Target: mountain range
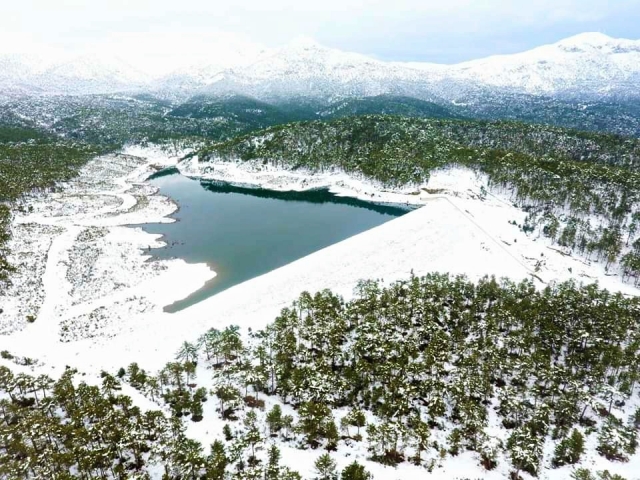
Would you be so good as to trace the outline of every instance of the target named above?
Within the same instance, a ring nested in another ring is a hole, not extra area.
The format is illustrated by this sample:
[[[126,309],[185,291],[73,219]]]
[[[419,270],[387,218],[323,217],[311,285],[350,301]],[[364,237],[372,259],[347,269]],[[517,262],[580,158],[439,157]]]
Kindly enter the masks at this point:
[[[600,33],[585,33],[521,53],[497,56],[451,65],[411,62],[386,62],[365,55],[328,48],[308,39],[299,39],[279,49],[264,49],[254,54],[226,56],[224,63],[214,58],[164,76],[149,75],[115,57],[88,54],[56,60],[36,56],[0,54],[0,92],[6,94],[86,94],[147,92],[166,97],[201,95],[244,95],[265,101],[288,99],[301,97],[330,102],[348,98],[382,95],[403,95],[430,101],[462,101],[475,95],[498,91],[502,92],[586,100],[598,98],[640,98],[640,40],[615,39]]]

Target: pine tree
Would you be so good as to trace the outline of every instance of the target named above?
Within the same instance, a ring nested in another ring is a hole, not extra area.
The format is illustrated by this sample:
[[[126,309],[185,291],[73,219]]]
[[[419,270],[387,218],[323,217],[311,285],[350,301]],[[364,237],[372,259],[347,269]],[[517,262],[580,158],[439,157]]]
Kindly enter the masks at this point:
[[[186,341],[185,340],[176,354],[176,360],[182,361],[184,363],[194,363],[197,361],[198,353],[198,346],[195,344]]]
[[[372,480],[372,475],[362,466],[355,461],[349,465],[342,470],[340,480]]]
[[[346,418],[348,419],[349,424],[355,426],[357,429],[356,437],[361,439],[360,433],[360,429],[366,425],[366,417],[364,413],[361,409],[356,408],[350,411]]]
[[[320,438],[325,437],[328,423],[333,421],[330,408],[325,404],[314,402],[306,402],[299,407],[299,421],[298,430],[306,436],[306,442],[311,445],[317,444]]]
[[[337,449],[337,445],[340,439],[339,433],[334,420],[329,420],[326,424],[324,428],[324,435],[327,440],[327,444],[326,449],[329,451],[333,451]]]
[[[211,447],[211,453],[207,458],[205,467],[207,479],[212,480],[224,480],[226,469],[228,464],[228,460],[223,443],[218,440],[215,440]]]
[[[281,456],[280,451],[274,443],[269,449],[268,456],[268,462],[265,471],[265,480],[279,480],[280,478],[281,467],[280,466],[280,458]]]
[[[331,457],[329,454],[322,454],[316,461],[314,465],[316,475],[313,480],[338,480],[337,465],[335,461]]]
[[[197,398],[195,396],[191,403],[191,420],[195,422],[199,422],[202,420],[203,416],[203,409],[201,401]]]
[[[263,441],[262,435],[261,435],[258,423],[257,415],[255,410],[249,410],[246,415],[243,422],[246,430],[244,434],[244,439],[247,444],[251,447],[251,458],[255,459],[256,457],[255,453],[257,445]]]
[[[279,404],[275,404],[272,408],[268,413],[266,417],[266,421],[269,427],[269,431],[272,436],[276,434],[282,429],[283,425],[282,412],[281,408]]]
[[[569,464],[575,464],[579,462],[581,456],[584,452],[584,436],[576,429],[574,429],[569,437],[562,440],[556,447],[554,453],[554,457],[552,460],[552,464],[554,467],[558,467]]]
[[[625,425],[613,416],[609,416],[602,426],[598,436],[598,444],[597,451],[603,456],[610,460],[625,461],[628,459],[628,455],[634,454],[638,444],[636,429]]]
[[[512,463],[516,469],[516,475],[520,470],[525,471],[533,476],[537,476],[537,474],[542,454],[542,444],[543,438],[538,437],[528,426],[524,426],[515,430],[509,438],[507,444]]]

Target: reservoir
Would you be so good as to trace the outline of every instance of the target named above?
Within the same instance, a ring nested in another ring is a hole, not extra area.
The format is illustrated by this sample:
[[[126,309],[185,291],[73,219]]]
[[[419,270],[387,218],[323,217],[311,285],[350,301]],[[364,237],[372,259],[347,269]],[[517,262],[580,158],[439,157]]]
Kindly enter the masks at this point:
[[[167,245],[151,251],[158,258],[180,258],[190,263],[206,263],[218,274],[201,289],[184,299],[164,308],[169,312],[179,311],[230,287],[280,267],[337,242],[391,220],[410,211],[409,207],[376,204],[347,197],[336,196],[325,189],[300,192],[285,192],[234,186],[227,183],[193,180],[176,173],[152,179],[151,183],[159,188],[161,194],[168,196],[178,204],[179,209],[172,217],[178,221],[168,224],[148,224],[141,226],[149,233],[162,234]]]

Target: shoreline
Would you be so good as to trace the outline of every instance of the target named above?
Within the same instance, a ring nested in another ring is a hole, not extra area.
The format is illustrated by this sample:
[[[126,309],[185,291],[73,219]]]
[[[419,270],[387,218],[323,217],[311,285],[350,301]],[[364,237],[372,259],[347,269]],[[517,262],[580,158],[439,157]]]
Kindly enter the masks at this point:
[[[74,216],[74,225],[90,233],[106,227],[107,234],[79,242],[76,235],[62,244],[67,254],[52,260],[53,271],[59,272],[45,289],[45,297],[56,299],[47,315],[21,331],[0,336],[0,350],[40,359],[51,368],[80,364],[85,372],[111,371],[135,361],[148,368],[161,368],[184,341],[193,341],[210,328],[237,324],[243,331],[262,328],[272,321],[304,291],[314,292],[328,288],[348,299],[360,279],[382,279],[387,283],[415,274],[422,275],[432,272],[448,272],[452,275],[463,274],[473,281],[487,275],[521,280],[538,275],[537,285],[572,279],[589,283],[598,281],[603,288],[637,295],[639,290],[615,277],[606,277],[600,264],[586,264],[579,258],[552,251],[545,241],[523,233],[509,222],[524,219],[525,213],[499,197],[479,198],[482,179],[469,170],[461,169],[434,172],[425,190],[410,197],[418,208],[400,217],[310,254],[284,266],[234,286],[176,313],[164,313],[163,307],[195,292],[216,275],[206,264],[190,264],[180,259],[156,261],[141,246],[164,244],[160,235],[145,233],[140,224],[172,222],[175,211],[167,199],[152,190],[142,175],[149,164],[175,165],[177,158],[153,149],[136,149],[146,157],[135,175],[130,172],[112,182],[127,190],[137,188],[150,202],[144,209],[110,217],[92,216],[83,202],[78,208],[85,214]],[[373,185],[335,172],[314,177],[272,169],[253,172],[233,164],[225,170],[220,165],[215,175],[200,176],[225,180],[251,179],[262,188],[322,187],[368,200],[409,198],[407,193],[375,191]],[[68,254],[76,248],[78,255],[95,258],[88,269],[79,268],[77,275],[86,275],[86,281],[79,287],[80,305],[64,301],[69,297],[68,282],[65,277],[72,262]],[[54,333],[61,324],[80,329],[79,334],[62,341]],[[102,205],[93,206],[100,212],[121,210],[123,204],[112,203],[108,209]],[[42,202],[46,206],[61,198],[45,196]],[[64,221],[59,219],[48,223],[65,226]],[[96,327],[95,331],[82,331],[87,325]],[[72,188],[68,198],[74,202]],[[70,208],[63,202],[63,210]]]
[[[334,192],[327,186],[321,185],[312,185],[296,189],[289,189],[286,185],[277,190],[266,188],[255,182],[239,182],[231,180],[223,180],[192,175],[187,177],[176,165],[172,165],[156,172],[148,178],[147,182],[161,181],[166,178],[177,175],[186,179],[196,188],[204,187],[206,189],[212,186],[225,189],[224,193],[228,193],[226,189],[230,188],[233,193],[252,195],[256,194],[260,196],[259,192],[266,192],[267,198],[280,198],[279,195],[293,195],[292,200],[309,201],[305,195],[315,192],[326,194],[330,198],[324,199],[320,203],[345,203],[349,205],[373,210],[395,216],[400,214],[396,212],[388,213],[376,208],[393,209],[406,214],[425,205],[415,203],[382,201],[360,196],[353,192],[344,192],[339,195]],[[171,314],[175,314],[192,306],[190,300],[188,305],[183,304],[189,298],[208,288],[211,283],[216,281],[219,274],[215,261],[194,261],[178,255],[166,256],[161,253],[162,249],[170,245],[164,246],[152,249],[148,252],[152,259],[174,259],[179,258],[190,264],[204,263],[217,275],[210,279],[200,288],[192,292],[184,298],[173,301],[163,306],[163,312]],[[171,197],[171,193],[164,193],[161,185],[157,192],[170,199],[173,204],[177,205],[177,209],[167,216],[177,222],[182,221],[176,217],[181,207],[178,201]],[[169,233],[159,233],[160,239],[169,244]],[[202,301],[227,289],[232,288],[235,284],[226,287],[198,301]],[[143,229],[151,223],[140,224]],[[242,281],[250,281],[252,277]],[[175,305],[183,305],[177,309]],[[284,199],[289,201],[289,196]],[[255,276],[266,274],[262,273]]]
[[[179,258],[166,260],[153,258],[149,249],[166,246],[165,236],[145,232],[143,226],[150,223],[172,223],[179,206],[144,179],[149,168],[160,161],[171,164],[176,161],[153,150],[146,150],[147,157],[129,155],[127,151],[92,159],[80,172],[77,178],[63,184],[57,193],[48,195],[29,195],[21,202],[34,209],[33,213],[15,215],[13,222],[12,254],[22,268],[12,279],[13,287],[0,296],[0,308],[4,309],[0,322],[4,335],[0,335],[0,344],[10,351],[29,341],[44,350],[81,339],[117,335],[128,318],[153,314],[162,309],[162,301],[184,298],[216,275],[208,265],[188,264]],[[21,225],[33,225],[44,230],[43,238],[45,243],[39,256],[32,254]],[[19,306],[20,302],[32,305],[31,310],[35,321],[28,323]],[[171,276],[185,277],[178,287],[169,285]],[[31,265],[44,265],[44,270],[33,273]],[[41,289],[42,294],[34,297],[33,288]],[[20,294],[23,286],[35,284]],[[17,295],[17,303],[9,298]]]
[[[338,191],[333,185],[326,185],[312,186],[299,189],[292,189],[284,188],[276,190],[269,188],[258,183],[252,183],[230,180],[223,180],[207,176],[196,176],[192,174],[185,174],[179,173],[187,178],[204,182],[216,183],[221,185],[241,188],[249,190],[257,190],[272,191],[284,193],[301,193],[319,191],[325,191],[337,197],[344,198],[350,198],[364,202],[369,204],[401,208],[407,208],[408,211],[423,206],[423,203],[414,203],[394,201],[376,200],[360,195],[354,190],[350,190]]]
[[[324,172],[316,172],[304,170],[288,170],[266,165],[259,161],[244,161],[228,162],[216,161],[201,163],[197,157],[192,157],[188,160],[177,164],[176,167],[183,176],[198,180],[222,181],[232,185],[279,191],[303,192],[318,189],[325,189],[337,196],[350,197],[370,203],[421,207],[433,195],[423,190],[424,185],[393,189],[389,189],[378,183],[364,178],[358,178],[340,171]]]

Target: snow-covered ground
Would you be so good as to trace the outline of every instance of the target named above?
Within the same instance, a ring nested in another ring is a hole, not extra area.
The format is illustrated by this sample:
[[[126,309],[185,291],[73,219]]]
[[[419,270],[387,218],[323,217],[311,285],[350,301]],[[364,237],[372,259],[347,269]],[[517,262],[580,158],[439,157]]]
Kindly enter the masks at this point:
[[[147,249],[161,244],[161,239],[129,225],[174,221],[168,217],[177,207],[143,180],[158,167],[176,165],[177,159],[157,150],[131,147],[124,154],[96,159],[83,170],[80,177],[52,193],[23,200],[25,213],[17,215],[13,223],[13,260],[20,268],[12,286],[0,295],[1,349],[38,358],[51,365],[80,364],[89,370],[112,369],[134,360],[151,369],[163,366],[182,341],[193,339],[212,326],[235,324],[256,329],[264,326],[303,292],[330,288],[348,297],[359,279],[380,278],[388,281],[433,271],[467,274],[472,280],[487,275],[517,279],[532,278],[539,285],[571,278],[634,295],[639,291],[616,275],[605,273],[603,265],[566,254],[536,235],[527,236],[510,222],[522,223],[526,214],[501,197],[483,194],[484,179],[469,170],[459,169],[435,172],[425,187],[396,192],[384,191],[381,186],[337,172],[313,175],[303,172],[282,172],[259,164],[213,163],[204,167],[193,161],[179,165],[184,174],[285,190],[326,186],[336,193],[383,202],[422,204],[422,208],[225,291],[176,314],[165,314],[161,308],[190,294],[215,275],[206,265],[187,264],[181,260],[150,260]],[[26,320],[29,314],[36,318],[32,324]]]
[[[377,185],[336,172],[312,176],[304,172],[284,172],[257,164],[207,164],[206,168],[193,161],[178,165],[185,174],[281,189],[297,189],[327,186],[336,193],[387,202],[422,204],[422,208],[222,292],[174,315],[162,312],[162,307],[188,295],[216,274],[205,265],[187,264],[180,260],[150,260],[146,250],[161,243],[161,239],[129,225],[150,222],[168,222],[177,207],[143,180],[158,167],[175,165],[178,160],[157,150],[130,147],[125,153],[92,160],[78,178],[52,193],[23,200],[24,211],[13,221],[13,261],[21,267],[11,289],[0,293],[0,350],[40,360],[34,368],[48,374],[70,364],[94,379],[102,368],[112,372],[134,361],[153,372],[172,360],[182,341],[193,341],[209,328],[237,324],[242,330],[263,328],[305,290],[313,292],[327,287],[349,298],[359,279],[380,278],[388,282],[414,274],[436,271],[465,274],[474,280],[488,274],[516,279],[533,278],[538,286],[571,278],[636,295],[639,291],[614,275],[606,275],[603,265],[575,258],[550,245],[546,239],[525,235],[512,221],[522,224],[526,214],[513,206],[504,198],[484,193],[485,180],[469,170],[458,169],[436,172],[425,187],[387,193]],[[483,472],[470,452],[446,461],[430,478],[504,478],[505,471]],[[394,469],[366,462],[376,479],[425,478],[426,470],[406,464]],[[283,461],[308,476],[319,453],[282,447]],[[189,428],[189,433],[206,445],[220,434],[221,425],[214,412],[205,412],[205,420]],[[632,479],[640,469],[637,456],[628,464],[610,464],[594,454],[586,460]],[[541,478],[568,478],[568,469],[543,471]],[[355,458],[340,456],[340,468]],[[364,451],[353,450],[359,461],[364,461]],[[36,321],[28,323],[26,315],[33,315]]]
[[[165,302],[183,298],[215,275],[206,265],[187,265],[183,260],[149,261],[148,248],[162,245],[161,239],[129,225],[153,222],[169,222],[174,220],[166,217],[176,210],[177,206],[167,198],[157,195],[156,189],[143,182],[156,168],[177,161],[165,156],[155,156],[148,150],[145,158],[128,155],[112,155],[95,159],[83,169],[79,177],[51,193],[25,198],[12,224],[11,262],[19,268],[9,288],[0,293],[0,332],[5,334],[0,340],[7,343],[6,349],[12,351],[22,342],[31,343],[46,356],[50,345],[59,346],[79,339],[102,338],[117,335],[126,324],[161,311]],[[181,278],[180,282],[173,284],[173,278]]]

